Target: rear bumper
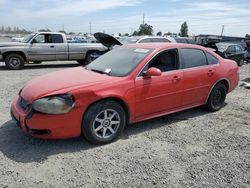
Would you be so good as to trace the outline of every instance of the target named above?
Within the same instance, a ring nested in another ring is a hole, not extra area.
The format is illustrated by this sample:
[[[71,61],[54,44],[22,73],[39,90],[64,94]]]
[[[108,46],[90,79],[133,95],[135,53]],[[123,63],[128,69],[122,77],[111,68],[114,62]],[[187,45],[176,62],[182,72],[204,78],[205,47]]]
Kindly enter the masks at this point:
[[[28,118],[28,113],[21,108],[19,104],[20,98],[16,97],[11,106],[11,114],[12,118],[19,127],[25,132],[35,137],[43,139],[57,139],[70,138],[77,137],[81,135],[81,124],[82,116],[80,112],[80,109],[74,109],[70,112],[66,114],[60,115],[53,115],[37,113],[33,113],[32,115],[33,116]]]

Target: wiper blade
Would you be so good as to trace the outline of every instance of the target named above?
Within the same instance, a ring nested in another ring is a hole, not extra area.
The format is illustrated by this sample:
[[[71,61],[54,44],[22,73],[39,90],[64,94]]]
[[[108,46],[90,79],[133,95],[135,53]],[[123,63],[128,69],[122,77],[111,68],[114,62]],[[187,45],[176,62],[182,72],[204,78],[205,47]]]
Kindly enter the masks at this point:
[[[101,74],[105,74],[110,76],[110,73],[100,70],[94,69],[86,69],[88,70],[92,70],[90,71],[96,72]]]

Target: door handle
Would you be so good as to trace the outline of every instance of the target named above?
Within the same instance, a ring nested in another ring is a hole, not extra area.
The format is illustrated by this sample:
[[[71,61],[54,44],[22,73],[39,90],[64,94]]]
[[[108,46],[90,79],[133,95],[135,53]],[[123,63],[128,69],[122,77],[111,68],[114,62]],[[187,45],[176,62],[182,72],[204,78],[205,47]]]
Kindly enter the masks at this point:
[[[181,80],[181,77],[177,76],[174,76],[172,79],[173,82],[176,82]]]
[[[208,73],[209,76],[211,76],[215,73],[214,72],[213,70],[209,70]]]
[[[50,46],[50,48],[54,48],[56,46]]]

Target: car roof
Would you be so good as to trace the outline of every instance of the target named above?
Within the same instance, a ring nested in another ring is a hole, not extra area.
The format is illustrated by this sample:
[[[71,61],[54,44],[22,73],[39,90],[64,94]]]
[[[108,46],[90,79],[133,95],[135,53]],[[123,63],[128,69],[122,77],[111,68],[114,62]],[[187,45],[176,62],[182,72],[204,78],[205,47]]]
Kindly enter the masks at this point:
[[[206,50],[206,48],[199,45],[192,44],[178,43],[138,43],[136,44],[129,44],[123,45],[123,47],[136,48],[142,48],[151,49],[160,50],[164,49],[179,48],[193,48],[197,49]]]
[[[223,45],[227,46],[234,45],[241,46],[239,44],[231,43],[221,42],[223,43],[216,43],[216,45]]]

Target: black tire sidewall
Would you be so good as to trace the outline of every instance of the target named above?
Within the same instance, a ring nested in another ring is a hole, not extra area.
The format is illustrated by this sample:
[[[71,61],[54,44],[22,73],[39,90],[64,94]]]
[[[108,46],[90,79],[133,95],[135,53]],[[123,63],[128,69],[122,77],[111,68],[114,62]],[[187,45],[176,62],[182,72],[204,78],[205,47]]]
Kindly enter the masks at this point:
[[[221,83],[217,83],[219,84],[215,85],[211,92],[209,96],[208,102],[207,102],[206,106],[208,110],[213,112],[216,111],[220,110],[223,106],[226,98],[227,90],[225,85]],[[223,96],[224,94],[223,98],[224,98],[222,103],[218,106],[214,106],[213,101],[213,97],[215,93],[218,89],[222,89],[224,93]]]
[[[96,52],[91,52],[87,54],[85,60],[84,64],[87,65],[91,63],[92,62],[91,59],[91,55],[95,53]]]
[[[111,142],[115,140],[122,132],[126,124],[126,115],[124,110],[117,102],[109,100],[105,100],[107,101],[102,101],[95,104],[88,109],[83,118],[82,127],[82,132],[85,138],[89,141],[94,144],[106,144]],[[120,125],[117,131],[112,137],[105,139],[100,138],[95,135],[93,128],[93,122],[95,118],[101,111],[105,110],[106,109],[112,109],[116,111],[119,115],[121,119]]]
[[[5,63],[8,68],[8,69],[13,70],[19,70],[23,68],[24,66],[24,59],[21,55],[17,54],[9,54],[5,59]],[[9,60],[14,57],[17,58],[21,61],[20,62],[19,66],[14,67],[9,64]]]
[[[240,59],[237,63],[239,67],[243,66],[244,62],[244,59]]]

